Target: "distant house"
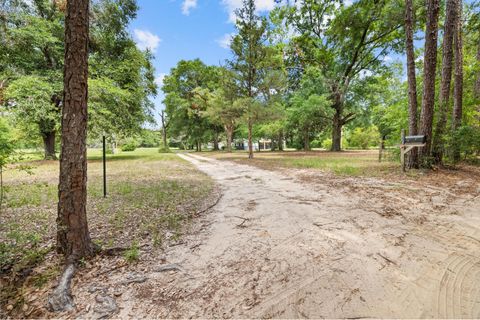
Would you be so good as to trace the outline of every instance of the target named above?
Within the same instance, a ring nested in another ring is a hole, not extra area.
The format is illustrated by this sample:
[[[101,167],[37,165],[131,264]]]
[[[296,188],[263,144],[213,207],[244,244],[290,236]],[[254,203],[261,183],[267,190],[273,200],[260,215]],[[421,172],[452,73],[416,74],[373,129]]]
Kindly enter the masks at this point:
[[[255,151],[270,150],[272,146],[272,141],[269,139],[261,139],[256,141],[252,141],[253,150]],[[246,139],[239,139],[234,142],[236,151],[237,150],[248,150],[248,140]]]

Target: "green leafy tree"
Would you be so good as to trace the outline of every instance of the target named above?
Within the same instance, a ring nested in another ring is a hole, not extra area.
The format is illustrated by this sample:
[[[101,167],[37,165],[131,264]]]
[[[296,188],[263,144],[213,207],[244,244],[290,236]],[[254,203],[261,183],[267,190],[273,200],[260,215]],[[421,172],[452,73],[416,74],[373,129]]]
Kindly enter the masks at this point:
[[[6,32],[0,32],[0,55],[2,62],[0,69],[0,89],[5,97],[0,99],[0,103],[6,104],[19,123],[27,130],[34,124],[44,141],[45,151],[45,158],[56,158],[55,151],[56,134],[59,128],[63,86],[62,81],[64,58],[64,35],[65,1],[38,0],[32,1],[8,1],[6,15],[2,15]],[[154,108],[148,98],[156,93],[151,53],[139,51],[128,30],[128,24],[136,15],[138,8],[135,0],[100,0],[94,2],[91,9],[89,62],[90,66],[89,79],[91,91],[89,97],[91,103],[89,129],[91,139],[107,133],[110,137],[139,133],[144,122],[154,120],[150,111]]]
[[[341,137],[342,127],[352,121],[356,116],[355,105],[347,103],[352,93],[352,86],[367,79],[370,73],[382,67],[383,60],[390,50],[398,48],[401,42],[400,28],[404,21],[403,5],[397,1],[384,1],[362,0],[353,2],[350,6],[344,6],[341,1],[298,0],[279,8],[275,14],[277,18],[277,23],[280,28],[291,28],[295,35],[290,43],[291,48],[290,53],[295,57],[291,59],[299,60],[298,66],[303,67],[310,65],[318,67],[327,85],[331,102],[330,106],[334,112],[332,120],[332,151],[339,151],[341,147]]]
[[[243,0],[243,7],[236,11],[237,20],[236,25],[238,33],[233,39],[231,47],[234,58],[227,63],[231,70],[235,73],[241,99],[235,102],[243,104],[244,112],[244,120],[247,126],[248,132],[248,140],[249,158],[253,158],[253,145],[252,143],[253,125],[266,114],[265,104],[261,102],[266,100],[264,96],[262,101],[262,88],[265,88],[265,76],[269,69],[269,51],[266,45],[268,24],[266,18],[256,15],[255,0]]]
[[[325,89],[322,77],[317,68],[311,68],[306,71],[298,89],[292,96],[290,100],[290,105],[287,109],[287,124],[291,132],[298,136],[303,145],[303,150],[310,151],[310,142],[322,131],[327,127],[332,117],[330,106],[329,95]]]
[[[212,123],[204,115],[209,97],[204,96],[219,87],[218,86],[218,72],[217,67],[207,66],[198,59],[189,61],[182,60],[171,71],[169,75],[165,77],[162,89],[165,94],[164,104],[166,108],[166,112],[169,116],[169,132],[188,144],[192,144],[196,146],[197,151],[201,151],[202,144],[210,140],[212,136]]]
[[[10,159],[13,154],[14,150],[14,143],[13,139],[11,135],[11,131],[9,127],[4,119],[0,118],[0,212],[3,201],[4,194],[3,187],[3,172],[5,167],[9,162]]]

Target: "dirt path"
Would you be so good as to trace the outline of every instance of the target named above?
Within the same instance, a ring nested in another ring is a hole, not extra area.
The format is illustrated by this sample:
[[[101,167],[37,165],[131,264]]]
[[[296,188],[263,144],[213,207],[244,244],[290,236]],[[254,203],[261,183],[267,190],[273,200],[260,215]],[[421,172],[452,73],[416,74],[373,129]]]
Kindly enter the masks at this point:
[[[179,155],[218,181],[224,196],[211,212],[203,218],[202,228],[181,245],[169,248],[164,259],[174,271],[154,272],[153,267],[147,270],[148,281],[123,294],[119,302],[122,307],[119,317],[202,317],[262,318],[267,317],[298,318],[345,318],[386,317],[390,318],[447,317],[480,318],[480,198],[458,198],[459,203],[451,203],[456,209],[456,214],[440,214],[432,219],[389,214],[384,215],[373,209],[365,209],[365,195],[318,183],[314,188],[291,176],[243,165],[210,159],[190,154]],[[423,203],[414,204],[419,214],[426,209]]]

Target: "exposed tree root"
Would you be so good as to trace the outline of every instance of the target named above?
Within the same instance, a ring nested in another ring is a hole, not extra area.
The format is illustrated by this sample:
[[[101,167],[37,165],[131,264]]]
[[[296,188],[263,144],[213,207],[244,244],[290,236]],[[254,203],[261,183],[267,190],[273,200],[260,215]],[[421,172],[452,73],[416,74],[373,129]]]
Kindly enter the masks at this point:
[[[68,311],[73,309],[75,305],[73,298],[71,294],[71,287],[70,289],[72,279],[75,274],[76,268],[73,263],[69,263],[65,268],[60,278],[57,286],[53,292],[50,296],[48,300],[48,309],[53,312]]]

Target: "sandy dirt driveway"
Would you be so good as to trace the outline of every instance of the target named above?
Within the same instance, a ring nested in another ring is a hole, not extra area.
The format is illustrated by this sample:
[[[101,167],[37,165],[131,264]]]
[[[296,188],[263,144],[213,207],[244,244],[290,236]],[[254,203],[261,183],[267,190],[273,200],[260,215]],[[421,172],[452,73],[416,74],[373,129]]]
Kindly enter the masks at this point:
[[[264,170],[249,166],[187,154],[179,154],[215,179],[220,186],[223,196],[213,210],[202,218],[202,226],[181,245],[168,248],[162,272],[146,270],[149,280],[122,295],[120,317],[172,318],[176,317],[227,318],[368,318],[373,317],[406,318],[432,317],[439,318],[480,318],[480,186],[476,184],[476,195],[450,197],[452,190],[431,190],[428,201],[422,201],[422,190],[406,190],[415,195],[410,199],[401,192],[397,198],[375,199],[375,195],[349,188],[334,187],[320,180],[314,186],[304,183],[293,175]],[[394,194],[405,186],[382,184],[379,189]],[[373,179],[363,183],[377,185],[379,181]]]

